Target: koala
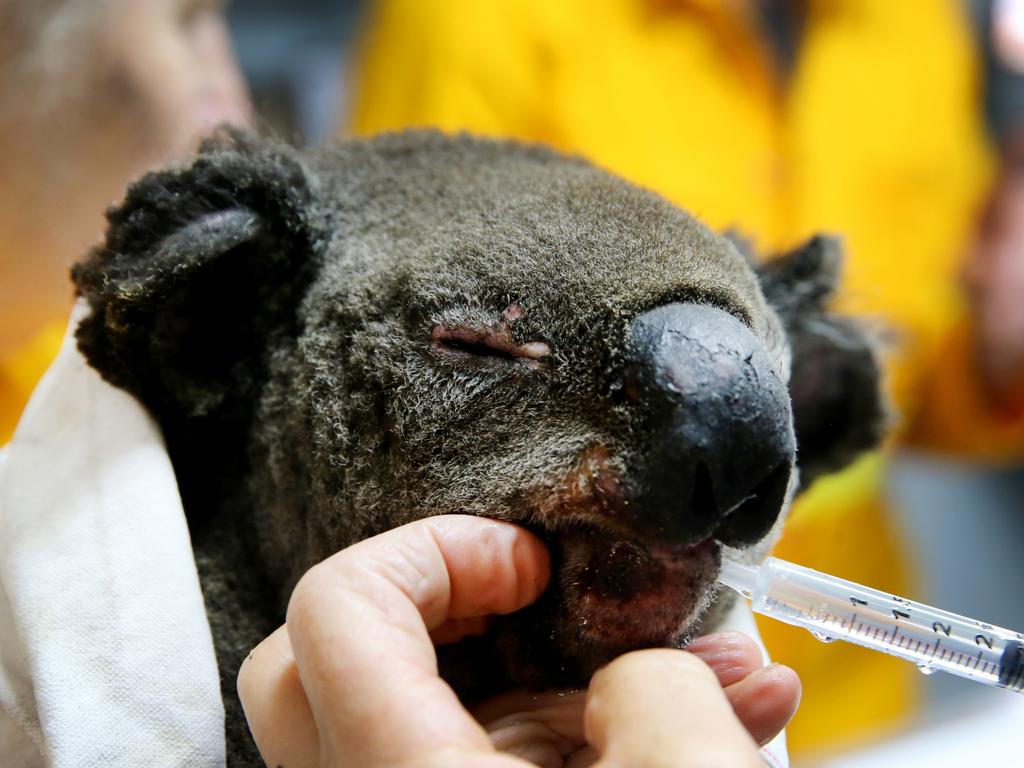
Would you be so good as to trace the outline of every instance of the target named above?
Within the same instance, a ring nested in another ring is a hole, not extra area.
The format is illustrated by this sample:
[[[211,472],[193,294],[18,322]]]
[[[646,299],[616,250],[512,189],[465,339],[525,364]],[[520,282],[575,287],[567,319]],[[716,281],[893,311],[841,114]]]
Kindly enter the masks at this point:
[[[495,619],[486,634],[437,649],[442,672],[467,703],[509,687],[579,685],[614,656],[639,647],[683,645],[696,633],[713,627],[724,605],[714,597],[721,552],[736,549],[753,561],[770,547],[799,482],[838,468],[878,441],[887,421],[874,345],[860,325],[827,312],[841,263],[835,241],[821,237],[760,266],[737,242],[714,232],[662,198],[578,159],[539,146],[411,131],[305,151],[246,133],[228,132],[205,144],[191,165],[146,175],[111,212],[105,242],[72,270],[75,286],[92,310],[76,332],[80,350],[106,380],[134,395],[160,424],[178,478],[222,675],[230,761],[259,764],[234,689],[243,656],[282,622],[289,592],[308,567],[359,540],[425,516],[459,512],[510,521],[534,531],[551,549],[553,576],[545,595],[521,612]]]

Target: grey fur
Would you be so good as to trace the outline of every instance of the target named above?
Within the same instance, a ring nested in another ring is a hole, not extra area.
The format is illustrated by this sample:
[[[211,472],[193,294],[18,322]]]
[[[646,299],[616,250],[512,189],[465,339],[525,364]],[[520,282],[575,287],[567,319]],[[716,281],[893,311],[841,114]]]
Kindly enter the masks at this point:
[[[783,267],[760,279],[735,246],[661,198],[578,160],[540,148],[418,131],[305,152],[236,133],[209,143],[192,166],[148,176],[132,187],[123,205],[111,213],[107,243],[74,271],[75,282],[94,310],[79,332],[81,349],[106,378],[138,396],[161,423],[179,476],[223,674],[232,760],[240,765],[254,758],[234,696],[234,676],[243,654],[280,621],[291,586],[309,566],[353,542],[427,515],[465,513],[516,521],[535,530],[553,546],[556,569],[552,590],[536,606],[499,624],[493,635],[443,651],[442,668],[467,699],[510,684],[551,685],[584,682],[595,667],[627,648],[588,641],[575,604],[579,532],[626,540],[629,532],[604,530],[593,496],[569,498],[566,478],[609,472],[627,486],[646,456],[634,408],[622,398],[623,365],[630,321],[643,311],[677,301],[710,304],[739,318],[762,345],[781,381],[789,380],[789,333],[800,333],[797,294],[808,276],[790,279]],[[506,332],[512,345],[544,341],[553,352],[543,360],[460,354],[431,340],[435,326]],[[632,646],[686,642],[714,597],[704,581],[686,620],[670,637],[646,638],[639,629]],[[835,429],[832,443],[806,459],[834,466],[864,446]],[[875,369],[848,396],[881,413]],[[765,298],[761,280],[786,314],[783,321]],[[778,525],[749,555],[754,558],[769,545]],[[812,314],[825,318],[822,300]]]

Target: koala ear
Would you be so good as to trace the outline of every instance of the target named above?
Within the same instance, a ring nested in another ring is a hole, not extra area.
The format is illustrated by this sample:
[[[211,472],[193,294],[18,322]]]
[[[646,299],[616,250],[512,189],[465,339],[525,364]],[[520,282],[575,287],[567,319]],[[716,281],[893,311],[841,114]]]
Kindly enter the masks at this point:
[[[93,312],[79,326],[77,337],[85,357],[106,379],[136,395],[162,421],[226,413],[250,396],[259,380],[270,335],[293,331],[296,307],[314,271],[314,235],[310,226],[310,177],[293,151],[236,131],[206,143],[190,167],[149,174],[130,187],[122,204],[108,212],[107,240],[72,270],[73,281]]]
[[[875,341],[866,329],[853,320],[829,313],[828,304],[839,282],[842,255],[838,240],[829,237],[817,236],[796,249],[756,267],[765,296],[781,318],[787,332],[792,352],[790,391],[793,409],[802,488],[806,488],[820,475],[838,470],[850,463],[861,453],[875,447],[881,442],[890,420],[888,407],[882,391],[882,374]]]

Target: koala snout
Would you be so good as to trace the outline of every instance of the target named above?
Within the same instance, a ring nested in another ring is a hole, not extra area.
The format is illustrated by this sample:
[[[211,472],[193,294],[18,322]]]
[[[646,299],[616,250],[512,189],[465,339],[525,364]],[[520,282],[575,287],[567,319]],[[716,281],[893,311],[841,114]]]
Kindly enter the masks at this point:
[[[638,316],[631,324],[625,387],[635,410],[635,422],[642,435],[643,454],[635,458],[630,494],[638,516],[636,523],[654,536],[692,543],[712,537],[732,546],[750,545],[766,536],[784,506],[796,451],[788,391],[762,343],[741,321],[723,310],[701,304],[678,303],[657,307]]]

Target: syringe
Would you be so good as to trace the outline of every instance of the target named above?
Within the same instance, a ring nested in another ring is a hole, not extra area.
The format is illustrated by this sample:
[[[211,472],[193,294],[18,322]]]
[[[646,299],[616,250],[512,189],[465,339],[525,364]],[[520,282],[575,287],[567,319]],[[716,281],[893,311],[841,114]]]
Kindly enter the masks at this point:
[[[754,612],[809,630],[821,641],[843,640],[912,661],[926,674],[941,670],[976,681],[1018,692],[1024,691],[1024,634],[940,610],[770,557],[759,568],[723,558],[719,581],[751,600]]]

